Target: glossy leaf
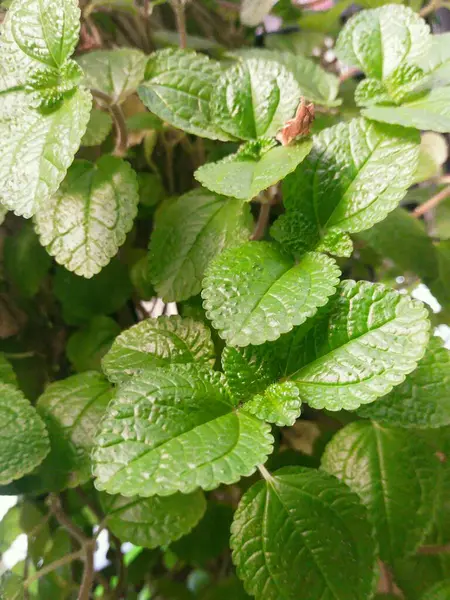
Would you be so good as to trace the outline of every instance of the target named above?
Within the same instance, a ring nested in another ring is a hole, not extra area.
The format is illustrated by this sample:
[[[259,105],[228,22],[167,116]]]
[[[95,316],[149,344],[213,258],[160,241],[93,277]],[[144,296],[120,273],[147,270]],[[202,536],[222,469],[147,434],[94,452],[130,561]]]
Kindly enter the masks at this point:
[[[199,490],[187,495],[179,493],[164,497],[155,496],[148,498],[115,496],[103,495],[103,506],[105,510],[107,526],[122,542],[130,542],[136,545],[151,548],[164,546],[188,533],[201,519],[206,509],[206,503],[203,492]]]
[[[41,476],[51,489],[62,489],[75,486],[88,480],[91,474],[91,462],[90,455],[93,444],[93,438],[99,422],[103,415],[113,394],[108,382],[99,372],[92,371],[71,376],[66,379],[50,384],[37,402],[37,409],[48,429],[51,445],[51,449],[42,466]]]
[[[42,462],[49,451],[49,439],[44,423],[34,408],[18,389],[10,384],[0,383],[0,484],[6,484],[31,471]]]
[[[368,76],[381,80],[387,78],[399,67],[404,64],[416,64],[419,58],[428,52],[431,43],[428,25],[410,7],[394,5],[389,5],[383,7],[362,11],[350,19],[343,29],[339,36],[336,47],[336,51],[340,59],[349,66],[358,67]]]
[[[301,401],[298,389],[294,383],[290,382],[284,382],[271,385],[265,391],[263,395],[256,395],[245,404],[245,410],[261,419],[279,426],[292,426],[300,415],[301,409]]]
[[[365,598],[371,596],[375,549],[367,514],[358,497],[339,481],[325,473],[315,470],[298,467],[288,467],[278,471],[265,481],[261,481],[251,487],[241,500],[233,521],[231,542],[234,563],[247,591],[258,600],[274,600],[300,598],[306,594],[311,598]]]
[[[202,295],[207,316],[221,335],[230,345],[243,346],[275,340],[316,313],[317,308],[325,304],[329,296],[333,294],[338,281],[339,271],[333,259],[317,253],[309,253],[297,264],[275,244],[263,242],[250,242],[219,256],[210,266],[204,279]]]
[[[380,547],[380,556],[382,560],[390,562],[411,553],[422,543],[433,518],[437,493],[436,480],[439,475],[439,461],[432,448],[412,432],[401,429],[388,429],[376,423],[362,421],[349,424],[336,434],[326,448],[322,461],[322,467],[330,473],[338,477],[360,496],[367,508],[376,530],[376,537]]]
[[[340,285],[334,298],[320,311],[315,320],[291,335],[296,344],[295,354],[289,353],[288,378],[296,383],[302,400],[317,409],[339,410],[343,408],[351,410],[373,401],[404,381],[405,377],[415,369],[418,361],[423,357],[428,340],[429,323],[426,310],[421,303],[381,285],[364,282],[344,281]]]
[[[87,161],[76,161],[71,167],[59,191],[43,206],[38,209],[35,218],[36,226],[41,242],[60,264],[78,275],[90,278],[101,270],[117,252],[119,247],[123,244],[137,214],[138,190],[136,175],[127,162],[112,156],[103,156],[94,164]]]
[[[149,269],[151,280],[159,296],[166,301],[182,301],[201,292],[201,285],[205,271],[212,260],[224,249],[238,245],[250,237],[253,224],[249,208],[238,200],[222,197],[201,189],[189,192],[160,210],[156,222],[156,226],[150,241]]]
[[[210,104],[211,96],[221,74],[221,67],[219,62],[210,59],[204,55],[189,51],[174,49],[166,49],[154,53],[150,58],[147,64],[145,80],[138,88],[140,98],[150,111],[173,126],[193,134],[212,139],[229,140],[230,136],[219,128],[211,119]]]
[[[117,322],[109,317],[105,316],[99,316],[93,318],[86,326],[73,333],[68,340],[66,348],[66,354],[76,371],[80,372],[84,371],[101,369],[101,360],[110,348],[114,340],[120,334],[121,329]]]
[[[233,483],[255,471],[257,465],[264,462],[272,449],[272,439],[268,425],[240,409],[236,409],[225,391],[219,374],[187,365],[176,365],[171,368],[146,371],[120,388],[110,405],[100,426],[93,455],[95,482],[97,489],[129,496],[137,494],[146,497],[156,494],[166,496],[178,491],[189,493],[199,487],[210,491],[222,483]]]
[[[113,50],[98,50],[86,53],[76,59],[84,73],[84,84],[89,88],[98,90],[109,96],[114,103],[122,103],[128,96],[136,91],[139,85],[143,81],[147,59],[144,53],[137,49],[125,48],[117,48]]]
[[[150,318],[135,325],[118,336],[102,362],[103,370],[111,381],[116,382],[125,381],[149,369],[169,366],[173,364],[194,364],[208,366],[214,363],[214,349],[210,331],[203,323],[178,316],[164,317]]]
[[[283,66],[273,61],[261,59],[250,58],[238,62],[225,71],[215,85],[211,100],[211,114],[214,123],[232,137],[245,140],[253,140],[264,137],[274,137],[288,119],[292,118],[300,101],[301,91],[292,74]]]
[[[208,163],[200,167],[195,173],[196,179],[206,187],[214,192],[249,201],[255,197],[262,191],[275,184],[293,171],[305,158],[309,153],[313,144],[307,140],[291,146],[276,146],[261,154],[254,154],[244,145],[237,153],[228,156],[218,162]]]
[[[314,137],[313,151],[295,172],[287,177],[283,185],[283,199],[287,214],[278,219],[271,230],[272,235],[289,250],[298,254],[317,247],[320,242],[323,252],[329,247],[331,252],[336,251],[336,236],[343,232],[355,233],[368,228],[385,218],[399,203],[412,183],[417,166],[419,151],[419,136],[400,128],[381,126],[362,119],[355,119],[347,123],[343,123],[326,129]],[[320,173],[321,185],[317,185],[316,173]]]

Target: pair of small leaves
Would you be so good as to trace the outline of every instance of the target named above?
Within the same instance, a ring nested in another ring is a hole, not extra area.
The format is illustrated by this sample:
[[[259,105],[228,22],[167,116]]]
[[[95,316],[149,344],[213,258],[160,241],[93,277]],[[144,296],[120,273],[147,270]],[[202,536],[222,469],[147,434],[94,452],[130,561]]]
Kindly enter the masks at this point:
[[[56,1],[52,0],[13,0],[2,26],[0,82],[2,120],[0,126],[0,133],[3,140],[0,156],[0,178],[2,182],[0,201],[9,209],[26,217],[32,216],[38,207],[47,201],[57,189],[79,146],[87,124],[91,107],[90,93],[78,86],[80,75],[80,69],[70,58],[78,39],[79,25],[79,10],[75,0]]]
[[[69,270],[88,278],[100,272],[109,262],[124,242],[127,234],[131,229],[137,212],[138,196],[138,187],[136,175],[127,162],[112,156],[103,156],[95,164],[80,160],[74,162],[58,192],[43,205],[39,207],[35,216],[36,227],[42,244],[52,256]]]
[[[344,281],[340,285],[336,294],[316,316],[271,344],[239,350],[228,349],[224,355],[223,368],[232,393],[238,398],[244,398],[247,386],[249,396],[262,393],[267,385],[281,379],[292,381],[299,390],[301,400],[318,409],[339,410],[345,408],[351,410],[374,401],[402,382],[407,374],[412,372],[423,355],[428,341],[428,331],[429,325],[426,311],[422,304],[389,289],[382,285],[363,282]]]
[[[361,12],[350,20],[339,36],[336,48],[339,58],[347,63],[360,68],[369,78],[360,83],[356,95],[359,104],[368,107],[361,111],[363,115],[373,120],[425,130],[447,132],[450,128],[450,113],[448,107],[450,96],[450,89],[444,86],[450,83],[448,45],[448,36],[430,36],[429,25],[408,7],[391,5]]]

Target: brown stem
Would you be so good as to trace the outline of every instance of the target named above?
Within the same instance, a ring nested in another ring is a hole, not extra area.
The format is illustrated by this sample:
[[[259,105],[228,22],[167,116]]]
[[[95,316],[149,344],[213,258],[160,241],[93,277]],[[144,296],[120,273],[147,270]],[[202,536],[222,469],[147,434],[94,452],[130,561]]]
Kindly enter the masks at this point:
[[[424,546],[418,549],[418,554],[425,555],[435,555],[445,553],[445,554],[450,553],[450,544],[445,544],[447,545],[436,545]]]
[[[439,9],[440,5],[440,0],[431,0],[426,6],[422,8],[419,12],[420,17],[424,18],[436,10]]]
[[[420,217],[430,210],[434,208],[444,200],[450,196],[450,186],[448,186],[435,195],[423,204],[417,207],[413,212],[413,217],[418,218]]]
[[[91,540],[84,544],[84,552],[85,562],[84,567],[83,576],[78,597],[78,600],[89,600],[94,578],[94,560],[95,542]]]
[[[85,535],[83,531],[65,514],[59,496],[50,493],[48,500],[49,508],[59,522],[69,533],[82,547],[91,541],[91,538]]]
[[[269,221],[270,215],[271,206],[269,202],[267,202],[260,205],[260,209],[258,217],[255,228],[252,235],[250,239],[254,241],[263,239]]]
[[[33,583],[44,576],[60,567],[64,566],[70,563],[75,560],[82,560],[85,552],[81,550],[64,556],[59,559],[54,561],[33,574],[24,581],[23,585],[26,589]]]
[[[388,566],[383,562],[379,560],[378,562],[380,570],[380,578],[378,586],[378,592],[384,594],[392,594],[394,591],[394,585],[392,580],[392,576]]]
[[[107,94],[95,89],[91,89],[92,96],[100,101],[108,108],[114,123],[116,131],[116,141],[114,154],[118,156],[122,156],[126,153],[128,145],[128,133],[124,115],[119,105],[115,104],[112,98]]]
[[[177,28],[179,35],[179,45],[181,49],[185,49],[187,46],[187,34],[186,30],[185,7],[185,0],[172,0],[171,4],[175,15]]]

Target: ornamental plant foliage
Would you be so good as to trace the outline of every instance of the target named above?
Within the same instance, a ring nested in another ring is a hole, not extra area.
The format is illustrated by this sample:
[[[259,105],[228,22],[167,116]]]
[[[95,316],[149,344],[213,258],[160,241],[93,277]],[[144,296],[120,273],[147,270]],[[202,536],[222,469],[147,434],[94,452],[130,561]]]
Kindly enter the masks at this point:
[[[445,169],[450,118],[450,33],[435,33],[437,2],[424,7],[365,0],[349,12],[345,1],[318,13],[314,3],[199,0],[146,1],[13,0],[3,3],[0,45],[0,189],[2,257],[0,304],[0,494],[17,498],[0,523],[0,552],[5,553],[17,537],[27,538],[27,554],[16,564],[5,556],[0,563],[0,599],[256,600],[449,600],[450,591],[450,355],[441,338],[450,324],[450,189]],[[271,11],[279,30],[269,34],[260,25]],[[107,546],[106,560],[99,560],[99,541]]]

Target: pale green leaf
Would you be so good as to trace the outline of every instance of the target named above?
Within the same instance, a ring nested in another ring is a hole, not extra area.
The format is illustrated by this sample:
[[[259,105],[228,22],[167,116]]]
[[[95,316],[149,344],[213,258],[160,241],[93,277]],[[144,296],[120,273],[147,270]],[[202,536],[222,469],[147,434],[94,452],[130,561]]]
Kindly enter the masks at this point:
[[[243,145],[236,154],[230,155],[219,161],[202,165],[195,173],[196,179],[206,187],[217,193],[235,197],[248,202],[261,192],[281,180],[298,166],[310,152],[312,145],[311,140],[306,140],[293,145],[273,147],[260,155],[250,152],[248,145]]]
[[[306,33],[317,32],[332,34],[337,34],[341,28],[342,24],[342,16],[348,7],[352,4],[352,0],[339,0],[333,7],[325,11],[314,10],[304,11],[299,20],[301,30],[300,34],[302,35]],[[320,48],[324,42],[317,42],[316,48]]]
[[[105,112],[94,108],[91,111],[89,120],[86,131],[81,141],[81,146],[96,146],[102,144],[112,130],[113,122],[109,112]]]
[[[56,194],[37,210],[35,217],[36,228],[41,242],[56,261],[77,274],[89,278],[98,273],[108,264],[125,240],[127,234],[131,229],[137,212],[138,196],[137,177],[128,162],[113,156],[103,156],[95,164],[87,161],[75,161],[69,170],[65,180]]]
[[[279,130],[283,127],[286,121],[293,117],[300,100],[301,90],[293,75],[283,65],[271,60],[251,58],[238,62],[225,71],[215,84],[211,100],[211,114],[214,123],[231,136],[245,140],[253,140],[264,137],[274,137]]]
[[[401,385],[397,386],[388,395],[365,407],[361,407],[358,411],[359,415],[376,421],[384,425],[397,427],[416,428],[442,427],[450,424],[450,351],[443,347],[440,338],[433,337],[430,341],[425,357],[419,362],[417,369],[410,374]]]
[[[446,133],[450,131],[450,87],[434,89],[415,100],[403,103],[401,106],[372,106],[362,110],[362,114],[368,118],[377,121],[425,130],[434,131],[442,133]]]
[[[44,205],[57,190],[68,168],[72,162],[88,123],[91,106],[91,94],[83,89],[78,89],[68,96],[50,112],[43,112],[29,105],[28,95],[22,91],[10,91],[0,95],[0,136],[2,140],[0,151],[0,177],[2,184],[0,191],[0,200],[4,206],[18,214],[27,217],[32,216],[39,207]]]
[[[23,585],[23,577],[10,571],[5,571],[0,577],[0,596],[1,600],[25,600],[25,589]]]
[[[21,509],[20,505],[14,505],[4,515],[0,521],[0,553],[2,554],[7,551],[16,539],[23,531],[20,521]]]
[[[225,249],[239,244],[249,239],[253,223],[249,207],[238,200],[216,195],[206,190],[196,189],[183,195],[174,202],[162,207],[157,216],[155,229],[152,234],[150,243],[149,266],[150,279],[159,295],[164,301],[182,301],[201,292],[201,285],[206,269],[212,260]]]
[[[266,480],[255,483],[243,497],[236,512],[232,528],[231,546],[233,550],[233,561],[248,593],[260,600],[292,600],[304,597],[331,600],[343,598],[362,599],[371,597],[375,551],[375,546],[367,514],[358,497],[338,480],[321,471],[297,467],[289,467],[280,470]]]
[[[413,432],[400,429],[389,429],[368,421],[350,423],[336,434],[328,445],[322,458],[322,467],[330,473],[338,477],[360,496],[368,511],[375,528],[381,559],[388,562],[413,552],[422,542],[433,519],[438,489],[436,485],[440,464],[432,448]]]
[[[78,330],[69,337],[66,347],[66,355],[76,371],[80,372],[90,370],[101,370],[101,360],[110,348],[113,341],[121,333],[121,328],[115,320],[106,316],[96,316],[85,327]]]
[[[323,306],[334,292],[337,284],[340,272],[334,260],[324,255],[316,253],[307,253],[298,264],[274,243],[262,242],[249,242],[219,256],[210,266],[204,279],[202,295],[207,316],[221,335],[230,345],[243,346],[275,340],[316,313],[318,307]]]
[[[336,47],[337,54],[341,61],[351,66],[360,68],[367,76],[382,80],[387,78],[399,67],[404,64],[417,64],[419,58],[428,52],[431,44],[431,37],[429,33],[429,27],[422,18],[409,7],[394,5],[389,5],[383,7],[362,11],[350,19],[344,27],[339,36]]]
[[[218,83],[222,70],[219,62],[210,60],[207,56],[190,51],[175,49],[166,49],[154,53],[150,58],[147,65],[145,80],[138,90],[140,98],[150,111],[175,127],[196,135],[213,139],[227,140],[231,137],[221,130],[211,121],[210,102],[214,88]]]
[[[295,345],[295,355],[289,353],[288,375],[290,380],[294,381],[299,388],[301,400],[318,409],[339,410],[343,408],[351,410],[368,403],[387,393],[396,385],[402,383],[407,375],[415,369],[418,361],[423,357],[428,340],[429,324],[425,307],[421,303],[381,285],[367,282],[344,281],[340,284],[336,296],[320,311],[315,320],[292,334]]]
[[[367,229],[382,219],[399,204],[413,180],[417,167],[419,151],[419,136],[413,131],[375,124],[363,119],[355,119],[347,123],[343,123],[324,130],[313,138],[313,150],[295,172],[287,177],[283,185],[283,197],[286,213],[277,220],[271,231],[272,235],[289,250],[297,254],[316,248],[317,244],[327,242],[327,236],[334,236],[330,251],[334,251],[337,235],[341,232],[355,233]],[[316,177],[320,172],[320,186]]]
[[[422,600],[447,600],[450,596],[450,579],[439,582],[430,589],[422,596]]]
[[[150,318],[135,325],[118,336],[102,362],[103,369],[109,379],[114,382],[124,381],[139,374],[144,370],[148,370],[157,367],[166,367],[172,364],[188,364],[193,363],[213,366],[214,362],[214,349],[210,331],[203,323],[179,316],[163,317],[155,318]]]
[[[97,445],[93,453],[95,484],[97,489],[129,496],[169,495],[177,491],[189,493],[199,487],[207,490],[214,489],[222,483],[230,484],[254,472],[257,465],[264,462],[271,451],[273,442],[269,426],[234,405],[225,390],[219,374],[189,365],[176,365],[170,368],[145,371],[120,387],[101,423],[97,437]]]
[[[445,163],[448,157],[448,146],[445,137],[441,134],[430,132],[426,132],[421,137],[421,141],[418,168],[416,172],[414,182],[419,183],[437,177],[441,174],[442,167]]]
[[[97,50],[84,54],[76,59],[84,73],[84,84],[89,88],[98,90],[108,95],[114,103],[120,104],[131,94],[135,92],[144,78],[147,59],[146,55],[139,50],[128,48],[117,48],[113,50]]]
[[[286,382],[273,384],[268,387],[262,395],[256,395],[252,399],[245,403],[245,410],[261,419],[279,426],[292,426],[300,415],[301,411],[301,401],[298,389],[294,383],[288,381]]]
[[[100,421],[113,394],[110,384],[100,373],[93,371],[71,376],[66,379],[50,384],[38,400],[37,409],[48,429],[51,448],[50,452],[44,461],[38,474],[49,488],[57,490],[75,486],[88,480],[91,475],[91,461],[90,457],[95,432]]]
[[[243,24],[249,27],[254,27],[260,24],[270,12],[273,6],[278,0],[243,0],[240,11],[240,19]]]
[[[0,383],[0,484],[6,484],[31,471],[42,462],[49,451],[49,441],[47,432],[43,422],[36,410],[17,388],[9,384]]]
[[[443,34],[431,36],[431,47],[428,52],[419,58],[418,65],[422,68],[426,75],[426,82],[431,87],[438,87],[450,84],[450,33],[441,33]]]
[[[102,495],[102,503],[105,510],[107,527],[123,542],[130,542],[138,546],[153,548],[164,546],[188,533],[201,519],[206,509],[206,501],[202,491],[198,490],[188,494],[177,493],[163,497],[155,496],[147,498]]]
[[[0,353],[0,382],[5,384],[9,384],[13,386],[17,386],[17,378],[13,368],[11,364],[8,360],[3,353]]]

